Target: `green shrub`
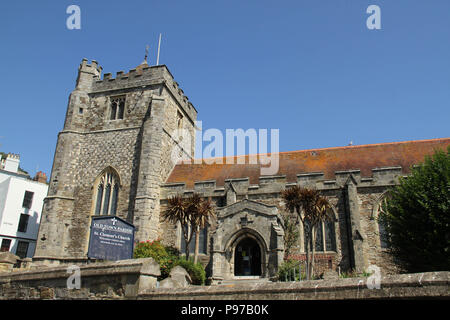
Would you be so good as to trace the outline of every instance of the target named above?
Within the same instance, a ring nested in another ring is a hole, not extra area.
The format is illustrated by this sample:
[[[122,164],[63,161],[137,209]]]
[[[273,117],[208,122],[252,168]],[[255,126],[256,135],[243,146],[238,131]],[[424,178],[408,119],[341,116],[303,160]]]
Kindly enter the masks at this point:
[[[179,251],[175,248],[163,245],[159,239],[158,240],[141,242],[136,245],[134,251],[134,259],[152,257],[160,266],[161,275],[157,279],[162,280],[168,277],[173,267],[179,265],[185,269],[189,273],[194,285],[205,285],[206,273],[203,267],[200,263],[194,264],[192,260],[186,261],[184,257],[180,257]]]
[[[277,275],[278,281],[294,281],[294,273],[295,275],[295,281],[299,281],[300,280],[299,273],[299,269],[300,261],[292,259],[288,259],[283,262],[279,268],[278,271]],[[301,278],[302,280],[306,279],[305,268],[305,266],[302,266],[301,271]]]
[[[159,239],[158,240],[142,242],[138,243],[135,247],[134,252],[134,258],[145,258],[150,257],[154,259],[160,266],[161,276],[157,277],[159,281],[168,277],[172,268],[174,267],[179,259],[179,251],[172,247],[164,246]]]
[[[206,273],[201,263],[194,264],[192,260],[188,261],[182,258],[180,258],[176,263],[176,265],[179,265],[185,269],[189,274],[194,285],[204,285],[205,283],[206,277]]]
[[[439,150],[430,156],[426,156],[423,163],[411,168],[411,173],[407,178],[399,177],[399,184],[391,188],[379,217],[379,223],[385,227],[390,252],[397,260],[397,264],[401,266],[404,271],[411,273],[450,270],[450,145],[446,151]]]

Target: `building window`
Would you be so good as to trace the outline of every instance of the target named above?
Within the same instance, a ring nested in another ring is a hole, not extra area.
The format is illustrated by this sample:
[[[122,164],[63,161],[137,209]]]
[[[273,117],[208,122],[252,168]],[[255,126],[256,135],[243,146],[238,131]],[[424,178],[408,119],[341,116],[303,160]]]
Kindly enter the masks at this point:
[[[201,230],[200,229],[199,238],[199,254],[207,254],[207,227],[206,227]],[[194,254],[195,250],[195,241],[196,233],[194,232],[193,236],[192,234],[192,239],[189,245],[189,255]],[[185,253],[186,246],[186,242],[183,235],[181,235],[181,254]]]
[[[21,258],[25,258],[27,255],[29,244],[28,242],[23,241],[19,241],[18,244],[16,252],[16,255],[20,257]]]
[[[112,196],[111,207],[110,214],[112,215],[116,215],[117,205],[118,197],[118,193],[119,189],[117,184],[115,184],[114,187]]]
[[[27,214],[21,214],[20,217],[18,228],[18,232],[24,232],[24,234],[27,230],[28,223],[29,219],[29,215]]]
[[[325,247],[326,251],[336,251],[336,247],[335,230],[335,225],[333,221],[328,221],[324,223],[325,231],[325,240],[324,238],[325,243]]]
[[[382,196],[384,197],[379,201],[378,206],[378,214],[377,212],[378,220],[377,218],[378,228],[379,234],[380,246],[382,249],[386,249],[390,247],[389,236],[389,235],[386,229],[386,221],[382,218],[385,214],[386,202],[387,201],[386,196]]]
[[[2,239],[1,245],[0,252],[8,252],[10,248],[11,242],[11,240],[9,239],[4,239],[6,238]]]
[[[182,128],[183,122],[183,116],[178,110],[177,113],[177,128],[180,129]]]
[[[30,209],[31,207],[34,194],[34,193],[29,191],[25,191],[25,195],[24,195],[22,207],[25,208]]]
[[[226,196],[220,196],[222,197],[218,197],[216,201],[216,206],[219,207],[225,207],[226,205]]]
[[[105,189],[105,193],[103,201],[103,207],[102,214],[104,215],[108,215],[110,208],[110,204],[111,188],[111,184],[107,184]]]
[[[125,96],[120,96],[122,97],[117,97],[111,98],[111,105],[110,120],[117,120],[122,119],[124,118],[125,100]]]
[[[379,221],[378,226],[379,226],[380,242],[380,246],[382,249],[386,249],[390,247],[389,243],[389,239],[388,234],[386,230],[385,223],[384,221]]]
[[[95,210],[95,214],[99,215],[101,211],[101,207],[103,198],[103,186],[101,183],[98,187],[97,192],[96,206]]]
[[[116,215],[119,193],[120,185],[118,175],[115,170],[109,167],[103,171],[103,173],[97,178],[96,189],[95,187],[96,192],[95,209],[94,213],[97,215]]]
[[[336,251],[335,228],[334,221],[326,221],[320,223],[318,228],[316,228],[315,251],[321,252],[328,251]],[[309,229],[309,224],[306,222],[304,226],[304,234],[306,234]],[[306,236],[303,240],[304,244],[305,252],[307,247],[306,244]],[[310,244],[312,244],[312,237],[310,240]]]

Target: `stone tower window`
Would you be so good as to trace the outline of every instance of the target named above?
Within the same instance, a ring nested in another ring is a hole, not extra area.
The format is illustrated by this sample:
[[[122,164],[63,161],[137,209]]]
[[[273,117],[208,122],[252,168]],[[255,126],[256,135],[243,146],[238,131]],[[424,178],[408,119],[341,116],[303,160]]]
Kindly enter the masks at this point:
[[[96,180],[96,186],[94,189],[96,194],[95,197],[95,206],[94,215],[116,215],[117,210],[118,198],[119,193],[120,183],[118,175],[114,169],[108,166]]]
[[[115,97],[111,98],[110,119],[111,120],[118,120],[123,119],[124,115],[125,103],[125,96],[121,96],[119,97]]]
[[[177,113],[177,128],[180,129],[182,128],[183,120],[183,116],[178,110]]]

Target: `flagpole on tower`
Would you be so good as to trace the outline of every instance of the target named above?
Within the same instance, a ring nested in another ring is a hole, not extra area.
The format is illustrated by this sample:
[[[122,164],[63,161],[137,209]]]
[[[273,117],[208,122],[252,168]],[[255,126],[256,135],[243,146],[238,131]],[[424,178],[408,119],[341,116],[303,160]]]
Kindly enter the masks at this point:
[[[145,55],[144,60],[142,63],[143,64],[147,64],[148,53],[149,45],[146,45],[145,51]]]
[[[156,65],[159,65],[160,47],[161,41],[161,34],[160,32],[159,37],[158,45],[157,60]]]

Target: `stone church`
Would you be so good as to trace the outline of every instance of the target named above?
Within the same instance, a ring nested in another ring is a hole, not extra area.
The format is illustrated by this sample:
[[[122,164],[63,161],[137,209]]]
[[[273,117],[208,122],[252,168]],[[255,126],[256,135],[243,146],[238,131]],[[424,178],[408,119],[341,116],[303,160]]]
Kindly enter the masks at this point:
[[[450,145],[450,138],[283,152],[279,154],[279,169],[277,175],[261,176],[260,164],[195,164],[175,163],[172,154],[176,146],[186,158],[194,158],[194,146],[188,149],[179,147],[180,141],[171,134],[177,129],[182,129],[189,133],[193,142],[195,136],[197,112],[165,65],[149,66],[146,61],[126,73],[119,71],[114,78],[109,72],[102,75],[102,69],[97,62],[84,59],[79,67],[75,88],[70,95],[63,129],[58,135],[48,193],[44,205],[34,260],[47,263],[86,262],[91,221],[94,216],[117,216],[136,226],[135,241],[161,239],[166,244],[183,250],[185,245],[179,225],[173,225],[161,219],[161,212],[167,207],[167,199],[174,194],[188,195],[195,192],[215,203],[217,217],[200,234],[200,258],[212,280],[230,279],[244,276],[273,277],[284,258],[284,218],[286,214],[280,191],[295,184],[320,190],[332,202],[334,220],[323,224],[319,229],[316,244],[316,259],[319,273],[329,269],[347,271],[352,269],[362,272],[370,265],[377,265],[385,273],[396,272],[395,260],[389,254],[382,227],[378,222],[380,206],[389,187],[396,184],[398,177],[408,175],[412,166],[424,160],[424,156]],[[300,238],[291,256],[300,260],[305,260],[305,245],[301,227]]]

